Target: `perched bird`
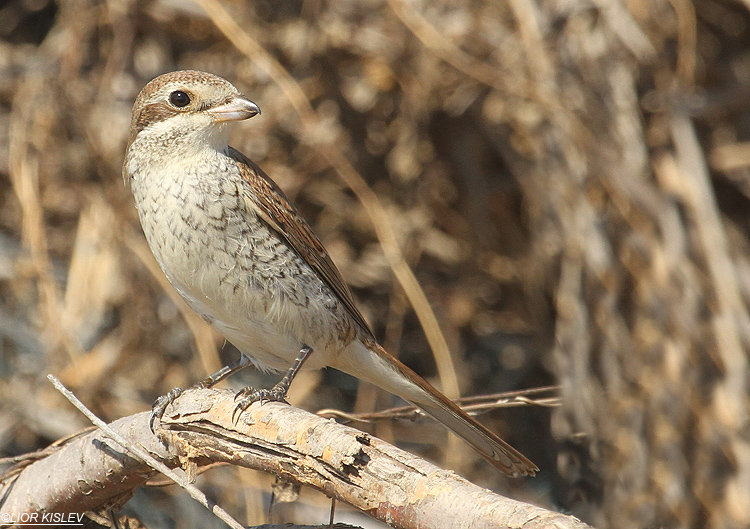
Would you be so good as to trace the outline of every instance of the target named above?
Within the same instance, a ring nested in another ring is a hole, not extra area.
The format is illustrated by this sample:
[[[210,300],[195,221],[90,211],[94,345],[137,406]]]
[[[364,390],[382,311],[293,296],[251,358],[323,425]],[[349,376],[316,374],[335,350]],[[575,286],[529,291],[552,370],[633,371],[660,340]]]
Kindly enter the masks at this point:
[[[288,371],[280,383],[268,390],[246,388],[238,393],[237,414],[258,400],[283,400],[293,377],[304,362],[309,369],[330,366],[380,387],[412,403],[456,433],[496,467],[510,475],[533,475],[538,467],[467,414],[410,369],[386,352],[377,342],[323,245],[274,181],[244,155],[228,145],[231,124],[260,114],[259,107],[221,77],[197,71],[178,71],[159,76],[145,86],[134,103],[129,141],[123,171],[126,182],[130,184],[145,236],[167,279],[193,309],[242,352],[240,359],[200,382],[206,388],[251,363],[263,370]],[[180,390],[175,390],[155,403],[155,415],[159,415]]]

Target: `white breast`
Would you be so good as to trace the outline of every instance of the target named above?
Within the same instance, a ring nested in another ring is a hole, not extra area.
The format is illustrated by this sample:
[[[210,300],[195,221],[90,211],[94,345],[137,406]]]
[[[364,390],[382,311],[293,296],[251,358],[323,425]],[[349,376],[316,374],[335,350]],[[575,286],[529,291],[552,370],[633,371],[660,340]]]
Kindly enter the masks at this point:
[[[221,152],[211,151],[192,159],[179,159],[155,172],[151,164],[135,163],[130,155],[127,167],[132,178],[131,185],[146,239],[167,278],[193,309],[239,349],[253,358],[262,369],[285,370],[290,366],[303,344],[311,346],[315,351],[306,364],[307,368],[319,368],[334,363],[335,357],[350,344],[340,342],[338,331],[343,310],[331,291],[280,237],[257,217],[247,201],[245,185],[233,160]],[[340,307],[332,312],[331,305]]]

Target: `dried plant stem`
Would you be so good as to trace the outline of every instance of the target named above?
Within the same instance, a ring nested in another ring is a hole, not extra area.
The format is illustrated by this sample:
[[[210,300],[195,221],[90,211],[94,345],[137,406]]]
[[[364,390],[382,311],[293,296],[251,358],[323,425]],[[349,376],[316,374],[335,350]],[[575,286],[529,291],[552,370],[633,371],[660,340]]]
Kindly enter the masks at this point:
[[[219,463],[237,465],[277,475],[287,481],[314,488],[333,498],[346,502],[372,517],[400,529],[423,527],[508,527],[585,529],[589,527],[575,518],[495,494],[365,433],[281,403],[253,404],[236,424],[232,417],[235,406],[234,392],[193,388],[185,392],[168,408],[161,424],[159,440],[147,428],[149,413],[144,412],[118,420],[110,427],[102,423],[51,376],[57,388],[102,430],[79,436],[47,457],[34,462],[16,475],[10,489],[0,489],[5,495],[4,513],[26,512],[32,507],[29,498],[48,508],[77,506],[88,510],[120,502],[152,475],[151,468],[157,469],[188,490],[194,488],[157,462],[138,445],[142,444],[173,467],[179,465],[195,470]],[[105,436],[132,453],[134,457],[107,443]],[[232,528],[242,527],[221,516]],[[217,514],[218,508],[202,501]],[[54,474],[49,481],[39,477]],[[89,489],[93,481],[96,490]]]
[[[441,59],[466,75],[501,92],[519,97],[526,97],[525,91],[515,90],[502,81],[502,73],[499,66],[495,67],[477,59],[463,51],[443,35],[406,1],[402,0],[388,0],[388,5],[407,28],[430,50]]]
[[[61,392],[70,402],[109,438],[155,470],[165,475],[181,487],[192,497],[215,515],[234,529],[244,529],[243,525],[238,522],[220,507],[208,499],[203,492],[177,473],[155,458],[140,446],[130,442],[111,428],[94,414],[70,391],[52,374],[47,377],[57,390]]]
[[[22,228],[23,240],[30,250],[32,269],[38,279],[40,294],[40,305],[43,309],[44,324],[48,332],[48,338],[53,339],[52,348],[62,343],[74,361],[78,352],[67,338],[61,326],[61,295],[60,290],[53,277],[53,268],[48,251],[46,228],[40,190],[39,175],[39,158],[31,151],[31,138],[34,133],[34,97],[40,83],[38,77],[32,74],[23,81],[28,88],[17,91],[24,96],[15,98],[10,123],[9,165],[11,181],[22,209]]]

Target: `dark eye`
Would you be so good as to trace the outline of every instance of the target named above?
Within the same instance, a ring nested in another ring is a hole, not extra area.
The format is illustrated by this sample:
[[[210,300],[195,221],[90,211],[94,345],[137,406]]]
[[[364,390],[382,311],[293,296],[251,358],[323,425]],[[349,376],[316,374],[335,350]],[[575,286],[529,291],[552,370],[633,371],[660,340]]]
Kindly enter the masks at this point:
[[[176,107],[181,108],[187,106],[190,102],[190,98],[187,93],[178,90],[171,93],[169,97],[170,103]]]

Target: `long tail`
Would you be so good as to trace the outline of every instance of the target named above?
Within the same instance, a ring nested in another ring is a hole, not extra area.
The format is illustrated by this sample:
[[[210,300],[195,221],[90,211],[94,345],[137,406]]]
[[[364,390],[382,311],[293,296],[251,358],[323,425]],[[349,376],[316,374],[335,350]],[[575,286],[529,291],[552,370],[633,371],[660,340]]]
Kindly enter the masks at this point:
[[[357,361],[341,365],[341,369],[397,395],[415,405],[454,432],[497,468],[510,476],[534,475],[538,467],[506,442],[464,412],[460,408],[418,375],[384,350],[379,344],[368,340],[363,346],[364,351],[358,351],[355,355]]]

